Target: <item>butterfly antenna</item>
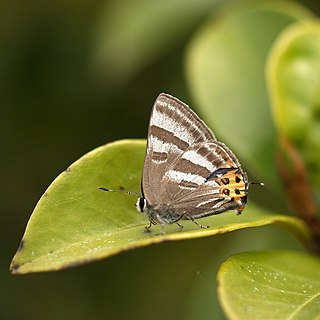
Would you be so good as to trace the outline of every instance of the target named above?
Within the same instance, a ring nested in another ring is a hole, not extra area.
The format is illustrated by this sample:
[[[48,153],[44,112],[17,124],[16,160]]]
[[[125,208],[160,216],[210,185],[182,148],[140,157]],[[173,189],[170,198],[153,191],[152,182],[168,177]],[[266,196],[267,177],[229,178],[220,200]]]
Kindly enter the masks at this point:
[[[263,186],[264,186],[264,183],[262,182],[249,181],[249,182],[246,189],[245,190],[241,190],[239,191],[247,192],[249,188],[250,185],[253,184],[257,184]]]
[[[249,185],[254,184],[258,184],[262,186],[264,186],[264,183],[263,182],[259,182],[251,181],[250,180]]]
[[[102,187],[97,188],[103,191],[114,192],[126,193],[132,195],[133,195],[139,198],[141,196],[137,193],[126,190],[121,190],[123,189],[118,190],[118,189],[115,190]]]

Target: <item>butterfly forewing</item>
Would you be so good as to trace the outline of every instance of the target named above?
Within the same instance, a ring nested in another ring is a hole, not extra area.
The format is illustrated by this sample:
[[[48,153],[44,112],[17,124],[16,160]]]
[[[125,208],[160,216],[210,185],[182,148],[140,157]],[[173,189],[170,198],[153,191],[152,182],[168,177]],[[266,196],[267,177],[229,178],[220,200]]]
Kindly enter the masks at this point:
[[[174,161],[178,158],[191,146],[197,143],[216,140],[213,134],[199,117],[186,105],[176,98],[166,94],[160,94],[156,100],[153,107],[149,123],[147,147],[143,172],[142,183],[142,191],[150,206],[157,204],[162,200],[159,190],[160,186],[160,182]]]

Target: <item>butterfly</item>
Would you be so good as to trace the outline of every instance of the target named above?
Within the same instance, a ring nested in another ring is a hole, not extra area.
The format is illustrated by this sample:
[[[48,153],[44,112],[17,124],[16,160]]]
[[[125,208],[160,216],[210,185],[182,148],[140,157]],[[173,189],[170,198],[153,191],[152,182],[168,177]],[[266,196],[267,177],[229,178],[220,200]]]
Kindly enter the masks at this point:
[[[247,175],[243,170],[238,160],[231,150],[223,143],[217,140],[214,134],[189,106],[169,94],[161,93],[157,98],[153,106],[149,122],[146,151],[142,176],[141,187],[142,196],[139,196],[136,206],[139,212],[144,212],[151,223],[145,228],[147,229],[156,224],[160,224],[164,233],[164,225],[176,223],[181,227],[180,220],[191,220],[200,227],[204,228],[208,227],[198,223],[196,219],[221,213],[230,210],[236,210],[238,215],[242,212],[247,202],[247,196],[249,185],[256,182],[249,182]],[[106,191],[122,191],[120,190],[112,190],[100,187]]]

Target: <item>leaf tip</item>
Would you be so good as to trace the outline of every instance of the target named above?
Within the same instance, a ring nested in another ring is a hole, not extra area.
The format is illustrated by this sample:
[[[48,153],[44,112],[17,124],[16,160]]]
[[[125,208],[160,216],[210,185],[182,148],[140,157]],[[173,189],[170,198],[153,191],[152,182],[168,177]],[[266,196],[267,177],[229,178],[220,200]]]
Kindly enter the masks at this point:
[[[9,268],[10,273],[14,275],[19,274],[20,265],[14,262],[14,261],[13,259],[10,265],[10,270]]]
[[[21,265],[15,262],[16,255],[23,250],[25,246],[25,242],[23,238],[20,243],[16,252],[16,254],[13,258],[10,265],[9,270],[11,273],[12,274],[19,274],[19,271],[18,271]]]

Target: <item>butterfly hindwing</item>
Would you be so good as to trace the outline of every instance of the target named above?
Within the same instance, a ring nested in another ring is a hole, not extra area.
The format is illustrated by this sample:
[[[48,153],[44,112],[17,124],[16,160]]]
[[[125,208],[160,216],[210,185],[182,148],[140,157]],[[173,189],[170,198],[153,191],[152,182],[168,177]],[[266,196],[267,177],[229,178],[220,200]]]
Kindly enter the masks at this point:
[[[238,207],[236,198],[241,196],[242,192],[236,195],[235,190],[245,190],[246,177],[233,153],[221,143],[217,141],[198,143],[192,146],[176,159],[168,169],[160,183],[159,202],[166,203],[173,208],[176,213],[182,215],[182,219],[191,216],[195,218],[218,213]]]

